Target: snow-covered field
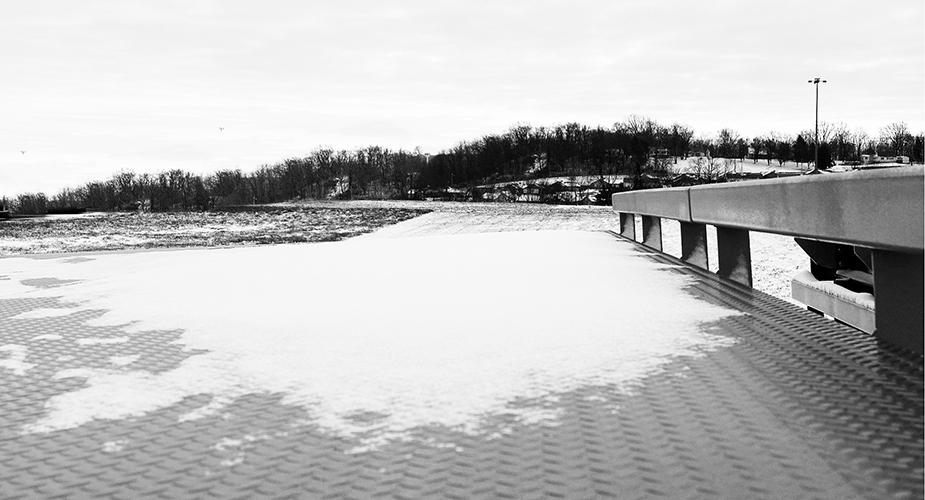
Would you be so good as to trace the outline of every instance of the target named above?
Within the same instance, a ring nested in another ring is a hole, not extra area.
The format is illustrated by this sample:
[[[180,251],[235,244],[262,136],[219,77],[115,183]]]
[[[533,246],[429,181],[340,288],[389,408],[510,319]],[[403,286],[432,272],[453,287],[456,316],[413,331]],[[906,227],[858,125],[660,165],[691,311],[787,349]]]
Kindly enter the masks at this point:
[[[744,173],[759,173],[774,170],[781,172],[802,172],[808,169],[807,164],[803,163],[798,164],[792,161],[787,161],[782,164],[775,160],[769,162],[765,159],[760,159],[756,161],[749,159],[735,159],[715,158],[714,160],[719,167],[724,171]],[[698,160],[695,156],[682,159],[678,158],[676,163],[671,163],[670,169],[678,173],[697,171],[694,165]]]
[[[219,246],[334,241],[359,235],[425,212],[421,210],[398,208],[362,209],[330,204],[326,206],[279,209],[274,207],[260,206],[231,211],[174,213],[95,213],[72,216],[53,216],[0,221],[0,256],[27,254],[109,250],[191,247],[214,247]]]
[[[276,204],[254,212],[171,214],[100,214],[90,217],[65,217],[0,223],[0,257],[25,254],[202,246],[250,245],[260,243],[289,243],[334,241],[366,234],[377,237],[399,237],[472,233],[549,230],[598,231],[617,230],[619,217],[608,207],[590,206],[558,206],[538,204],[473,203],[411,201],[313,201],[294,204]],[[790,302],[790,280],[797,272],[808,268],[808,259],[790,237],[752,232],[753,276],[755,288]],[[663,223],[664,249],[670,255],[680,256],[679,224],[666,219]],[[710,267],[715,271],[717,267],[715,229],[709,227]]]

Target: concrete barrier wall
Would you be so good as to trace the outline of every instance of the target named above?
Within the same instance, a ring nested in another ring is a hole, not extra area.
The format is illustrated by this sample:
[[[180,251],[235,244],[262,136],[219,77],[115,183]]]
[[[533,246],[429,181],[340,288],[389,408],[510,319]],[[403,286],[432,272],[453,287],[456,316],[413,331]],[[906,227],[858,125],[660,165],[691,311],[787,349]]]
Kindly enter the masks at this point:
[[[796,236],[867,247],[912,252],[923,252],[923,218],[925,194],[922,166],[806,176],[790,178],[697,186],[689,189],[691,218],[694,222]]]
[[[716,225],[720,275],[751,287],[751,271],[749,231],[767,232],[826,242],[821,245],[839,244],[859,255],[868,255],[876,306],[876,335],[889,342],[921,353],[925,350],[923,330],[923,260],[925,256],[925,166],[913,166],[887,169],[663,189],[647,190],[613,194],[613,209],[621,214],[621,231],[624,236],[636,240],[631,230],[633,214],[643,217],[643,244],[661,251],[660,217],[681,220],[683,261],[706,268],[706,247],[705,226]],[[828,304],[831,294],[825,288],[801,287],[800,291],[815,303]],[[819,311],[847,320],[858,311],[840,312],[844,307],[838,302],[839,307]]]
[[[614,194],[612,200],[614,211],[669,218],[686,222],[691,222],[689,187],[684,187],[675,188],[653,189],[641,191],[632,191]]]
[[[921,252],[925,249],[923,215],[925,211],[925,167],[915,166],[868,171],[749,181],[678,188],[654,189],[613,194],[613,209],[618,212],[669,218],[689,222],[788,235],[867,247],[909,252]]]

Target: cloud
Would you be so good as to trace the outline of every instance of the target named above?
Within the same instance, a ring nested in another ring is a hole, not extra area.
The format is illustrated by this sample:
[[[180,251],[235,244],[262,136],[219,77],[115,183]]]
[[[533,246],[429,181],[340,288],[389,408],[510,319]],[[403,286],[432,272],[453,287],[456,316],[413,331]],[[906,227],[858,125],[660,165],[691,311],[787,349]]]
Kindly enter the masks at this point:
[[[645,114],[665,122],[682,121],[705,133],[729,126],[751,135],[774,129],[795,132],[811,119],[813,93],[804,82],[815,75],[830,79],[824,93],[826,117],[873,130],[895,121],[906,121],[914,131],[925,130],[925,45],[920,30],[925,8],[917,1],[878,10],[859,0],[847,2],[623,1],[453,1],[436,3],[413,0],[386,3],[361,0],[322,4],[288,1],[268,5],[242,0],[195,2],[8,2],[0,5],[0,63],[3,69],[0,134],[11,151],[30,148],[29,136],[53,144],[54,154],[80,164],[119,168],[100,159],[99,144],[149,142],[138,151],[177,151],[185,140],[202,140],[211,165],[226,162],[245,167],[253,155],[230,157],[228,147],[209,148],[210,132],[225,123],[241,132],[239,149],[266,155],[258,163],[276,162],[284,153],[316,147],[311,131],[325,130],[324,141],[345,146],[379,143],[394,148],[430,144],[435,150],[501,130],[520,120],[543,126],[569,121],[607,125],[630,114]],[[137,158],[136,164],[154,164],[156,158]]]

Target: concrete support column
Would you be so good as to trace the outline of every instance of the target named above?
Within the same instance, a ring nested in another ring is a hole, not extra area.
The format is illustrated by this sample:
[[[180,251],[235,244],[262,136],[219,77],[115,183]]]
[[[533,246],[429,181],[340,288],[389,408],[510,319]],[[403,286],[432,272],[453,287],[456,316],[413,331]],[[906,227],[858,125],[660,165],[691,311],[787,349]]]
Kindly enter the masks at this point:
[[[718,266],[718,275],[751,287],[752,282],[749,230],[717,226]]]
[[[661,219],[658,217],[643,215],[642,218],[642,243],[648,247],[662,252]]]
[[[903,253],[880,250],[873,250],[872,256],[875,304],[875,320],[876,328],[874,335],[882,340],[922,353],[925,330],[923,316],[923,280],[923,253]]]
[[[620,226],[620,234],[625,237],[634,241],[635,241],[635,219],[634,214],[619,212]]]
[[[681,221],[680,223],[681,235],[681,260],[704,269],[709,269],[708,260],[706,225]]]

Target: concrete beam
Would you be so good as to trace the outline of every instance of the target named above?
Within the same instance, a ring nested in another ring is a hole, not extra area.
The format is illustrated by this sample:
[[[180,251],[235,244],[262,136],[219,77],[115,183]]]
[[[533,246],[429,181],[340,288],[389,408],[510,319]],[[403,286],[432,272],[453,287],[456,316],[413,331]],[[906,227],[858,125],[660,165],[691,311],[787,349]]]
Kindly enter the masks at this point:
[[[612,197],[612,204],[614,211],[654,216],[673,219],[687,222],[691,221],[688,188],[669,188],[615,193]]]
[[[697,186],[689,188],[691,221],[696,222],[780,234],[867,247],[909,252],[921,252],[925,249],[923,215],[925,211],[925,167],[915,166],[843,173]]]

